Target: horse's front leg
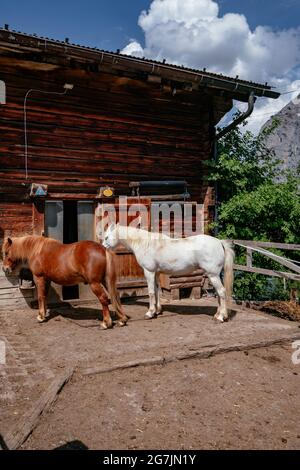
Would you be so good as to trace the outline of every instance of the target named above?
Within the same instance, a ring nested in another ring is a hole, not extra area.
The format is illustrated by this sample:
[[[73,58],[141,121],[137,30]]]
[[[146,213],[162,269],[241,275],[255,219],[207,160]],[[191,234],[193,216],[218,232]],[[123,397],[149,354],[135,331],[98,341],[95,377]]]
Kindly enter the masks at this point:
[[[35,282],[37,289],[38,300],[39,312],[37,319],[40,323],[45,321],[47,304],[47,283],[44,277],[35,277]]]
[[[155,276],[155,272],[151,272],[145,269],[144,268],[144,273],[147,283],[148,287],[149,301],[149,309],[145,315],[145,319],[150,319],[156,316],[156,310],[155,293],[156,287]]]
[[[156,273],[155,280],[155,292],[156,310],[156,314],[159,315],[162,313],[162,306],[160,301],[161,289],[160,284],[159,273]]]

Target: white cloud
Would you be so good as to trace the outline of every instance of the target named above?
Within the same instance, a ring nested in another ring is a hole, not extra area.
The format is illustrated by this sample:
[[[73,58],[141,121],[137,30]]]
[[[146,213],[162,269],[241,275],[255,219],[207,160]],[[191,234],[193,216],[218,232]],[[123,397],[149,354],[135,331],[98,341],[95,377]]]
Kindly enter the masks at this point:
[[[218,16],[219,10],[217,3],[210,0],[187,0],[171,1],[153,0],[147,13],[144,9],[139,18],[139,24],[145,31],[149,31],[159,24],[166,24],[171,21],[175,21],[179,23],[185,23],[188,27],[193,25],[202,20],[210,20]]]
[[[292,84],[300,75],[296,73],[294,69],[300,62],[300,28],[278,31],[274,31],[267,27],[259,26],[252,32],[245,16],[240,14],[230,13],[220,17],[217,2],[212,0],[153,0],[148,11],[142,11],[139,17],[138,24],[143,29],[145,36],[145,43],[144,47],[138,42],[133,40],[121,51],[126,54],[166,61],[172,63],[200,69],[204,67],[211,71],[225,74],[263,83],[267,81],[281,89],[292,88]],[[276,112],[291,99],[291,95],[284,95],[278,100],[261,100],[257,105],[258,109],[253,116],[257,116],[256,126],[253,120],[252,130],[257,131],[259,124],[258,113],[269,112]]]
[[[296,90],[291,93],[281,95],[277,100],[259,98],[252,114],[247,120],[248,122],[246,129],[252,131],[253,133],[257,133],[265,123],[268,120],[285,106],[292,100],[297,100],[300,92],[300,80],[296,80],[288,84],[290,90]],[[238,108],[244,111],[245,109],[245,105],[238,105]]]
[[[142,48],[141,44],[133,39],[129,43],[122,51],[123,54],[130,55],[136,57],[143,57],[144,53],[144,49]]]

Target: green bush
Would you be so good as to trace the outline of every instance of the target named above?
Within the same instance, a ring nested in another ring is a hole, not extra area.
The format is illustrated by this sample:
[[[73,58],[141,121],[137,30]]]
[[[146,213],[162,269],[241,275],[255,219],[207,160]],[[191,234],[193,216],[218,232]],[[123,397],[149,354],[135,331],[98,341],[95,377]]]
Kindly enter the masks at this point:
[[[212,226],[217,232],[219,238],[223,238],[290,243],[300,243],[300,221],[299,174],[293,175],[282,171],[279,160],[275,156],[265,145],[265,137],[277,127],[279,122],[274,120],[271,126],[263,131],[258,137],[249,132],[242,133],[240,129],[234,129],[218,142],[218,159],[209,163],[210,170],[208,179],[212,183],[217,184],[218,204],[218,221]],[[286,299],[290,288],[297,283],[273,277],[268,277],[255,273],[235,272],[234,295],[237,299],[253,300],[278,299]],[[283,266],[255,252],[253,256],[254,266],[270,269],[285,270]],[[245,250],[236,249],[236,264],[245,264]],[[288,257],[296,260],[300,260],[299,252],[289,252]],[[277,250],[271,250],[280,255],[287,253]]]

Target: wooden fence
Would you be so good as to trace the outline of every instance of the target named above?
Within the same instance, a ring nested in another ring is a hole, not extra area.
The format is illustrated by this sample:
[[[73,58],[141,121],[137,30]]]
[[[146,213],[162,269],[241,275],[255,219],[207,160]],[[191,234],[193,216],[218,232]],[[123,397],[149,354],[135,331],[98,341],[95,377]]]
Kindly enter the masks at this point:
[[[255,241],[243,240],[233,240],[234,245],[242,247],[246,249],[246,265],[233,264],[235,270],[262,274],[268,276],[278,277],[300,281],[300,261],[291,260],[282,256],[280,256],[268,250],[272,248],[284,250],[300,251],[300,244],[293,244],[279,243]],[[273,260],[292,271],[293,272],[287,272],[275,270],[265,269],[253,266],[253,252],[257,252],[266,257]]]

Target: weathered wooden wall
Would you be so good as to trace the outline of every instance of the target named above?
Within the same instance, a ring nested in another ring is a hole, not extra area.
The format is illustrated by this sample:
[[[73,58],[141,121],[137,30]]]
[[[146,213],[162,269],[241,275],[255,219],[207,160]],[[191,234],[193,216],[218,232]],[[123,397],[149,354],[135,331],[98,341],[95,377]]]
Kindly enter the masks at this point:
[[[1,192],[7,201],[26,201],[27,189],[25,182],[23,102],[26,92],[31,88],[62,92],[64,82],[74,83],[74,89],[64,96],[47,95],[34,92],[30,94],[27,104],[28,134],[28,162],[29,180],[50,184],[50,194],[66,192],[95,195],[98,187],[104,183],[114,184],[121,193],[128,193],[128,181],[136,179],[168,179],[185,178],[189,183],[193,200],[203,201],[208,187],[203,182],[203,175],[207,172],[201,161],[211,157],[212,116],[214,103],[211,93],[179,93],[174,96],[169,91],[165,92],[158,86],[147,84],[137,80],[115,77],[109,74],[94,73],[81,70],[63,69],[38,70],[36,64],[9,58],[0,57],[1,78],[7,83],[7,104],[0,108]],[[229,104],[223,103],[224,109]]]
[[[205,204],[205,217],[209,217],[209,206],[213,205],[212,192],[204,180],[207,170],[203,162],[211,158],[214,126],[231,107],[231,100],[214,96],[213,91],[206,89],[191,92],[180,90],[173,96],[171,88],[131,78],[126,78],[108,73],[87,71],[83,69],[36,62],[22,58],[0,56],[0,79],[6,82],[7,104],[0,107],[0,243],[5,235],[15,236],[42,232],[43,221],[29,196],[29,187],[31,182],[48,184],[50,199],[94,199],[100,186],[107,184],[114,186],[117,194],[130,195],[129,182],[149,179],[156,180],[185,179],[188,183],[192,200]],[[28,180],[25,179],[24,135],[24,119],[23,108],[26,92],[30,89],[62,92],[64,83],[73,83],[75,88],[63,96],[30,92],[27,103],[28,170]],[[120,268],[120,274],[126,277],[128,256],[124,254],[124,266]]]

